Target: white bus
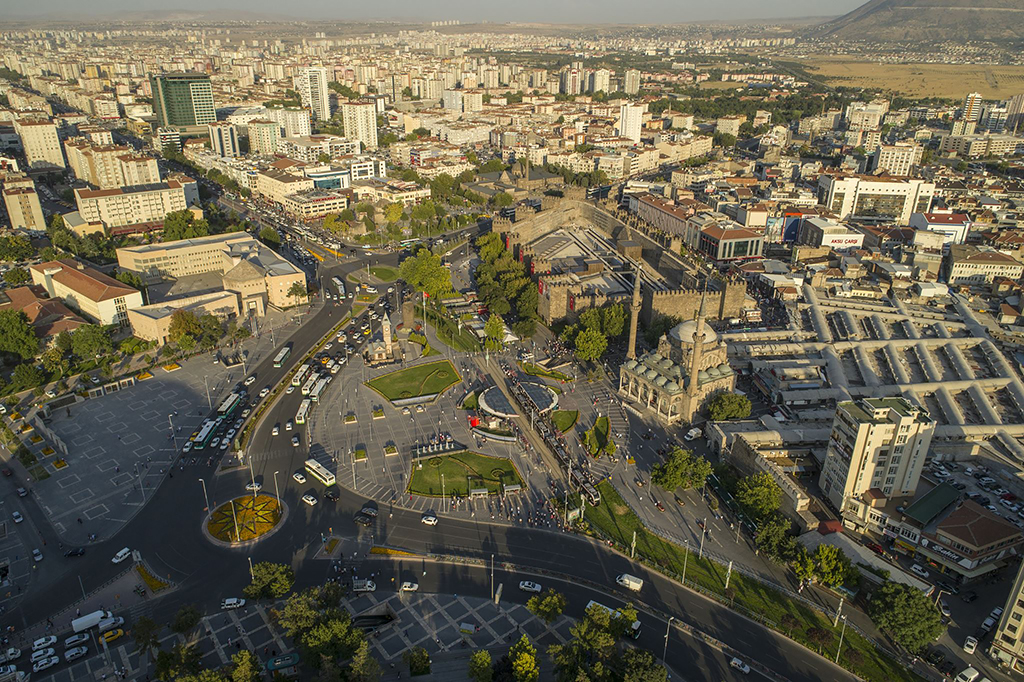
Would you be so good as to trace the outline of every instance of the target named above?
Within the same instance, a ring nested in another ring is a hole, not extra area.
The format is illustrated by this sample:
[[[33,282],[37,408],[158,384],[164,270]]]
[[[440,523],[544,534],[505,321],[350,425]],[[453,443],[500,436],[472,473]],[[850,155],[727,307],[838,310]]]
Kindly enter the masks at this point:
[[[615,609],[612,609],[598,602],[591,600],[587,606],[587,610],[594,606],[608,612],[611,617],[616,619],[621,618],[621,612]],[[638,639],[641,632],[641,624],[639,620],[635,620],[629,627],[629,634],[634,639]]]
[[[204,449],[210,440],[214,430],[218,424],[213,420],[207,420],[202,426],[199,432],[193,440],[193,449],[197,450]]]
[[[282,367],[283,363],[287,358],[290,354],[291,350],[290,346],[286,346],[280,350],[274,359],[274,367],[278,368]]]
[[[300,366],[293,377],[291,382],[292,386],[298,387],[301,386],[307,375],[311,371],[311,366],[309,363],[305,363]]]
[[[305,462],[305,469],[312,477],[329,487],[336,483],[336,476],[314,459],[307,459]]]
[[[313,388],[316,384],[318,380],[318,375],[314,373],[306,379],[305,383],[301,386],[301,394],[304,396],[308,396]]]
[[[295,423],[300,425],[305,423],[311,408],[311,400],[307,399],[303,399],[300,403],[298,410],[295,417]]]
[[[319,402],[320,397],[326,388],[328,382],[326,378],[320,378],[308,396],[313,403]]]

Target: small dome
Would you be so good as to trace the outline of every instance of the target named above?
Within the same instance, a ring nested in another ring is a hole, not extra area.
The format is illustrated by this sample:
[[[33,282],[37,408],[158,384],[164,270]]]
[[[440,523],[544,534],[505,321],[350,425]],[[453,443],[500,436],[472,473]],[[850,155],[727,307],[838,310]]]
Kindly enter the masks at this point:
[[[628,370],[632,370],[636,368],[638,363],[635,359],[630,359],[625,363],[624,367]]]
[[[716,379],[720,378],[721,374],[719,370],[715,367],[711,367],[706,370],[708,376],[712,379]]]
[[[653,383],[657,386],[661,387],[665,386],[668,380],[665,376],[658,376]]]
[[[667,392],[676,392],[680,390],[680,387],[678,383],[674,381],[669,381],[664,387]]]
[[[731,366],[726,363],[724,363],[716,367],[723,376],[727,376],[731,375],[735,373]]]
[[[698,372],[697,379],[699,383],[703,383],[708,382],[710,378],[708,374],[704,369]]]
[[[652,380],[660,374],[654,369],[649,369],[643,374],[647,379]]]
[[[663,358],[657,363],[659,367],[663,369],[667,369],[672,367],[674,363],[670,358]]]

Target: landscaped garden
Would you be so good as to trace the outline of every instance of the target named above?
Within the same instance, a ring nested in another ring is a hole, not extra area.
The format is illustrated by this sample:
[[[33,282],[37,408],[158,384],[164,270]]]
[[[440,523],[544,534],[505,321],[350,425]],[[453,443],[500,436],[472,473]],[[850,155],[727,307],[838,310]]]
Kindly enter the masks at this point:
[[[563,433],[568,433],[575,425],[578,420],[579,413],[575,410],[555,410],[551,415],[551,420],[556,429]]]
[[[255,496],[248,494],[234,499],[217,507],[210,516],[207,522],[207,530],[215,538],[221,541],[230,543],[243,542],[259,538],[275,528],[281,519],[281,508],[277,500],[272,496],[261,494]]]
[[[391,282],[397,279],[399,274],[397,270],[386,266],[376,266],[370,268],[370,273],[375,277],[386,282]]]
[[[522,480],[511,461],[505,458],[493,457],[467,451],[460,453],[436,456],[413,464],[408,490],[409,493],[425,496],[438,497],[451,494],[468,495],[470,489],[486,488],[491,494],[500,493],[504,484],[522,484]],[[442,493],[442,475],[444,482]]]
[[[447,359],[418,365],[386,374],[365,383],[390,401],[442,393],[446,389],[458,382],[460,378],[453,365]]]
[[[590,455],[597,457],[604,453],[611,455],[615,453],[615,445],[610,439],[610,421],[608,417],[602,416],[597,419],[593,427],[585,432],[583,439],[584,446]]]
[[[522,363],[522,369],[527,374],[533,376],[548,378],[563,382],[567,382],[574,381],[572,377],[556,370],[550,370],[536,364],[530,363]]]

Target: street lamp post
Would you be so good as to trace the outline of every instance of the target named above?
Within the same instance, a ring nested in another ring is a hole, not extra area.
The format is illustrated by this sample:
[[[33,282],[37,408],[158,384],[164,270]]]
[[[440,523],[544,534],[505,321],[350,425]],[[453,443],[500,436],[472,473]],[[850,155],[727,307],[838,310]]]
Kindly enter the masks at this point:
[[[248,558],[248,560],[250,571],[251,579],[255,580],[254,579],[254,570],[252,560],[250,555]]]
[[[204,494],[204,498],[206,503],[205,511],[209,511],[210,507],[205,482],[203,478],[198,479],[202,486]]]
[[[838,663],[846,627],[847,621],[847,616],[842,614],[843,627],[841,631],[841,635],[834,662]]]
[[[279,504],[280,500],[280,499],[278,483],[277,477],[279,473],[279,471],[275,471],[274,474],[275,490],[275,494]]]
[[[445,512],[447,512],[447,500],[445,492],[445,482],[444,475],[442,472],[441,476],[442,488],[442,501],[443,507]]]
[[[688,542],[684,540],[684,564],[682,576],[682,583],[685,588],[685,582],[687,566],[688,554],[689,553]]]
[[[667,655],[667,646],[669,639],[671,623],[675,620],[674,616],[670,616],[667,622],[666,627],[666,632],[664,636],[664,643],[662,659],[665,663]]]
[[[254,505],[256,500],[257,493],[254,476],[254,471],[252,465],[252,456],[248,457],[248,462],[250,470],[252,485],[253,489]]]
[[[491,598],[493,602],[494,596],[494,555],[492,552],[491,557]]]
[[[172,420],[172,415],[168,413],[168,420],[170,432],[172,439],[172,446],[175,452],[177,451],[176,440],[174,428]]]
[[[707,533],[707,517],[705,517],[703,525],[699,550],[699,556],[702,560],[703,556],[703,546],[705,537]]]

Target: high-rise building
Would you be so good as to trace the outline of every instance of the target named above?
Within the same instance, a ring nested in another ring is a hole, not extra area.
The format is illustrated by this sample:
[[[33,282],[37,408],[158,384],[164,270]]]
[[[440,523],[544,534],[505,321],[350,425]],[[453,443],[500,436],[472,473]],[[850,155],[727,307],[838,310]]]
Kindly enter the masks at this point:
[[[819,482],[822,492],[833,507],[849,518],[864,518],[868,509],[886,498],[911,497],[915,494],[936,424],[924,410],[901,397],[869,398],[838,403]]]
[[[631,104],[627,103],[620,106],[620,111],[617,125],[620,136],[628,138],[636,143],[640,143],[643,115],[645,107],[641,104]]]
[[[209,125],[209,137],[212,149],[218,156],[225,157],[235,157],[240,155],[240,149],[236,127],[232,124],[222,121],[213,123]]]
[[[374,104],[361,102],[349,102],[341,105],[344,131],[347,138],[354,140],[358,140],[363,143],[364,148],[371,149],[377,147],[377,136],[376,109]]]
[[[150,76],[150,83],[152,91],[154,113],[159,127],[188,127],[205,126],[216,121],[216,114],[209,75],[197,73],[174,73]]]
[[[65,168],[66,166],[56,128],[52,120],[45,118],[21,118],[14,121],[15,132],[20,138],[29,168]]]
[[[4,202],[10,225],[13,229],[36,230],[45,230],[46,226],[39,198],[32,180],[25,175],[17,174],[11,174],[3,184],[3,190]]]
[[[280,135],[280,126],[277,122],[264,119],[255,119],[248,123],[249,152],[255,154],[272,155],[276,152]]]
[[[265,112],[265,118],[277,122],[283,131],[282,136],[286,137],[307,136],[311,134],[311,116],[309,110],[301,108],[268,108]]]
[[[589,91],[592,92],[603,92],[608,93],[610,88],[610,79],[611,75],[609,70],[605,69],[597,69],[590,74]]]
[[[977,121],[979,116],[983,100],[980,93],[975,92],[967,95],[962,106],[960,118],[967,121]]]
[[[1024,94],[1019,94],[1007,101],[1007,128],[1015,132],[1024,128]]]
[[[449,110],[461,113],[463,110],[463,90],[444,90],[442,96],[443,108]]]
[[[872,156],[870,168],[872,172],[882,170],[891,175],[902,176],[909,176],[914,166],[920,163],[924,150],[917,144],[901,142],[890,145],[881,145],[876,148]]]
[[[311,110],[314,118],[321,121],[330,119],[331,115],[329,98],[327,69],[323,67],[306,67],[298,70],[295,75],[294,82],[303,106]]]
[[[561,90],[563,94],[572,95],[579,95],[583,90],[583,73],[582,68],[571,67],[561,71]]]
[[[998,623],[989,652],[992,658],[1016,671],[1024,670],[1024,563],[1018,571],[1013,585],[1010,591]]]
[[[623,90],[627,95],[634,95],[638,93],[640,89],[641,79],[639,70],[632,69],[625,71]]]

